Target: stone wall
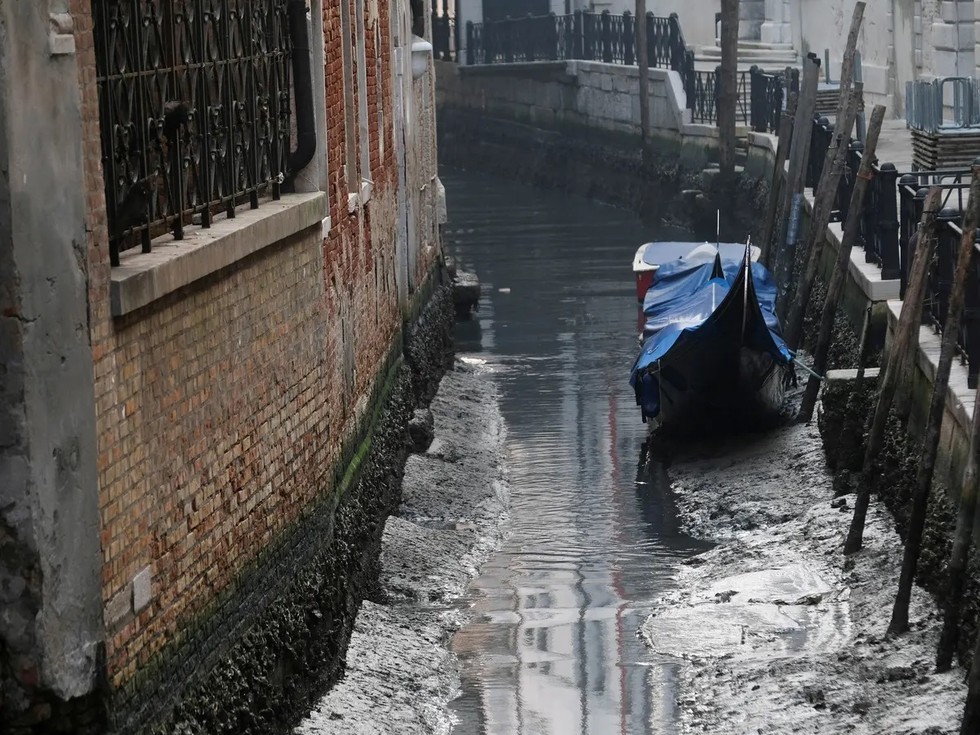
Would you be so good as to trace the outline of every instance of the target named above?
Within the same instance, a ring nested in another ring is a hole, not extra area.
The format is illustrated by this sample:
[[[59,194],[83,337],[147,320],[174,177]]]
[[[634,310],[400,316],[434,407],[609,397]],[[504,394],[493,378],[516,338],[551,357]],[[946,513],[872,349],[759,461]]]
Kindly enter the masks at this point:
[[[571,126],[629,135],[639,135],[639,80],[637,67],[584,61],[499,65],[491,67],[459,67],[446,63],[438,65],[437,99],[441,105],[477,111],[541,127]],[[661,69],[651,69],[649,78],[651,127],[656,135],[676,140],[690,118],[679,74]]]

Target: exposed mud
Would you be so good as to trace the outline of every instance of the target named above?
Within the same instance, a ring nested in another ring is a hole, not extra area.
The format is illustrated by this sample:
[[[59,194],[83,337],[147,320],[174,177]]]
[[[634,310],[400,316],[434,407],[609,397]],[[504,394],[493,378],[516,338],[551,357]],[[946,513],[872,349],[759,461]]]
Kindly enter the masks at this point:
[[[682,658],[679,702],[683,732],[750,733],[935,733],[957,731],[965,696],[962,669],[936,676],[931,669],[940,623],[934,600],[920,588],[913,590],[911,632],[895,640],[885,638],[901,561],[901,543],[891,516],[879,502],[871,503],[863,551],[846,560],[842,552],[854,495],[835,498],[817,426],[791,425],[766,435],[733,439],[710,448],[708,457],[679,461],[670,469],[681,513],[691,534],[720,541],[715,548],[688,561],[679,575],[680,588],[662,597],[660,609],[644,623],[641,633],[653,649]]]
[[[453,726],[447,705],[459,690],[458,666],[447,648],[451,634],[467,620],[459,603],[471,578],[499,542],[508,500],[507,481],[501,455],[504,433],[494,384],[489,373],[476,366],[458,361],[440,385],[432,406],[436,438],[424,453],[412,455],[406,464],[401,507],[386,523],[382,543],[380,586],[372,601],[365,601],[358,614],[347,654],[347,669],[344,678],[327,694],[295,732],[303,735],[448,733]]]

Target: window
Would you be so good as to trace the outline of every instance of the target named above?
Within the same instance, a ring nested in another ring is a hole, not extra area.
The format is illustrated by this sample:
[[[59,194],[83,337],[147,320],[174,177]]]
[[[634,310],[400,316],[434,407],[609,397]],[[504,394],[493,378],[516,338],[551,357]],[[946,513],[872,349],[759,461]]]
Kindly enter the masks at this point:
[[[246,203],[256,209],[262,196],[280,197],[280,186],[288,174],[291,123],[290,48],[285,0],[245,3],[234,0],[171,0],[165,3],[142,0],[93,0],[103,160],[112,265],[119,265],[119,251],[139,245],[149,253],[151,239],[168,231],[181,240],[184,226],[193,222],[209,227],[214,216],[222,212],[234,218],[236,206]]]
[[[380,24],[375,20],[375,51],[376,63],[375,76],[378,92],[377,106],[378,118],[378,139],[379,159],[383,162],[385,151],[385,120],[384,116],[385,100],[383,96],[380,92],[384,87],[382,83],[382,51],[381,47],[382,37],[380,29]]]
[[[340,0],[342,61],[344,70],[343,78],[345,118],[344,122],[345,140],[345,175],[349,194],[358,194],[360,186],[360,178],[357,168],[355,103],[354,94],[354,69],[352,39],[352,27],[350,13],[350,0]]]
[[[357,73],[358,105],[358,112],[360,151],[360,167],[362,180],[371,181],[370,142],[367,77],[366,37],[363,0],[355,0],[356,4]]]

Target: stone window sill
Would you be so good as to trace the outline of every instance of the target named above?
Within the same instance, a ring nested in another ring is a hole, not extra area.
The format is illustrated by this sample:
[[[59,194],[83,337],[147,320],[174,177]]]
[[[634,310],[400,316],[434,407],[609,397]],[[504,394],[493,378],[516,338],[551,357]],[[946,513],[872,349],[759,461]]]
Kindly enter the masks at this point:
[[[353,214],[357,211],[359,207],[366,206],[371,200],[373,193],[373,182],[367,179],[363,179],[358,192],[351,192],[348,196],[348,214]]]
[[[243,208],[238,210],[235,218],[215,220],[210,228],[185,227],[185,239],[177,241],[165,236],[154,241],[151,254],[134,250],[121,253],[121,265],[112,269],[110,288],[112,316],[121,316],[132,312],[181,288],[218,271],[298,232],[323,223],[328,214],[327,195],[322,192],[284,194],[279,201],[265,201],[256,209]]]

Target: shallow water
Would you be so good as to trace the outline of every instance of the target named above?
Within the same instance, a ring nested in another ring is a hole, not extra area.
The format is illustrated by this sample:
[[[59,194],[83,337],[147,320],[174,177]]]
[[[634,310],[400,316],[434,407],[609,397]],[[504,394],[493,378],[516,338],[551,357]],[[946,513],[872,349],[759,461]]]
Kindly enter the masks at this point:
[[[498,376],[506,428],[511,490],[511,517],[503,546],[470,587],[473,621],[456,634],[452,645],[462,664],[462,694],[453,704],[459,734],[668,733],[674,731],[676,659],[650,651],[636,633],[657,597],[669,588],[680,561],[707,546],[680,533],[663,467],[644,458],[645,431],[627,379],[635,353],[637,308],[630,264],[637,245],[646,240],[679,235],[646,227],[631,213],[469,172],[442,170],[450,212],[444,242],[461,267],[478,272],[484,294],[474,318],[457,326],[459,354],[486,360]]]

